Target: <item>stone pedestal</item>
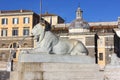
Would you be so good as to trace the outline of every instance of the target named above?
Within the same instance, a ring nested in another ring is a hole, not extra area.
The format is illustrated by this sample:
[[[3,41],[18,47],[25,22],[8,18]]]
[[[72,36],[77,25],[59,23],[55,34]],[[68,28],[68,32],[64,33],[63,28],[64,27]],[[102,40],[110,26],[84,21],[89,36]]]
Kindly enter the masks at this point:
[[[111,57],[111,63],[107,65],[106,64],[104,75],[104,79],[107,80],[120,80],[120,58],[117,57],[116,54],[112,54]]]
[[[105,67],[105,75],[104,76],[105,80],[120,80],[120,65],[109,65]]]
[[[91,58],[87,56],[75,56],[63,55],[65,56],[61,55],[50,55],[34,54],[21,54],[19,58],[19,62],[18,62],[16,70],[12,71],[10,76],[10,80],[101,80],[99,75],[99,69],[98,65],[94,63],[94,59]]]

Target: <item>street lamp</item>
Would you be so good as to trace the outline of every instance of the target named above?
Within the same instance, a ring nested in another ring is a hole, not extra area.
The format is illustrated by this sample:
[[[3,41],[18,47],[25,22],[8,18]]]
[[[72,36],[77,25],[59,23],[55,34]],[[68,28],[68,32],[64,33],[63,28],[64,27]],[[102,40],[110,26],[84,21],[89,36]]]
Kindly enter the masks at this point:
[[[42,21],[42,0],[40,0],[40,24]]]

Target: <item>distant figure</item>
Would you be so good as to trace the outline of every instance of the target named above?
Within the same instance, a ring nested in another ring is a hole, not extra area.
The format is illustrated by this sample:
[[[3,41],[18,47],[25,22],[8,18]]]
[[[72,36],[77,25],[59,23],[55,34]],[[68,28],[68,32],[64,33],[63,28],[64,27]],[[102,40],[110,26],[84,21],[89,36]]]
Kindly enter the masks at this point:
[[[37,52],[41,53],[56,54],[62,54],[77,55],[88,55],[88,51],[87,49],[81,41],[70,39],[62,39],[55,35],[50,31],[47,30],[46,27],[42,26],[39,22],[37,25],[36,24],[32,30],[32,33],[34,37],[35,40],[36,38],[37,45],[38,46],[34,49],[22,51],[22,53],[33,53]]]

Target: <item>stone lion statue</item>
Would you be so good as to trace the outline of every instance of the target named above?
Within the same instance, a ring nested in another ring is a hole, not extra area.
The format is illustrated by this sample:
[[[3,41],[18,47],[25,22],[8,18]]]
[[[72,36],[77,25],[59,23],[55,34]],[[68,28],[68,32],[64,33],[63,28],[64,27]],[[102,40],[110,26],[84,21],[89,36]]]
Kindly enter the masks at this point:
[[[35,52],[39,53],[37,52],[41,53],[56,54],[63,54],[78,55],[87,55],[88,53],[88,51],[81,41],[69,39],[62,39],[57,36],[50,31],[49,30],[47,31],[46,27],[41,25],[39,22],[37,25],[36,24],[32,30],[32,36],[33,34],[35,41],[36,39],[36,48],[29,50],[27,50],[27,53],[37,53]]]

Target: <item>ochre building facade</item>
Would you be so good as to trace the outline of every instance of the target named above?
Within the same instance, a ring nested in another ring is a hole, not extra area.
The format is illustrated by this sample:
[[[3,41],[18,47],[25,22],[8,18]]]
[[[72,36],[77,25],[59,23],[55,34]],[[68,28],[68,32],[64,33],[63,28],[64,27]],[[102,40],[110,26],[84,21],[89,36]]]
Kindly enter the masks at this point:
[[[32,11],[28,10],[12,10],[8,11],[0,11],[0,60],[5,61],[7,61],[10,56],[12,51],[16,51],[16,54],[12,56],[16,59],[18,54],[17,54],[19,50],[24,49],[29,49],[34,47],[33,44],[34,46],[34,41],[32,37],[30,37],[31,33],[30,33],[34,25],[38,23],[39,21],[39,15],[38,15]]]

